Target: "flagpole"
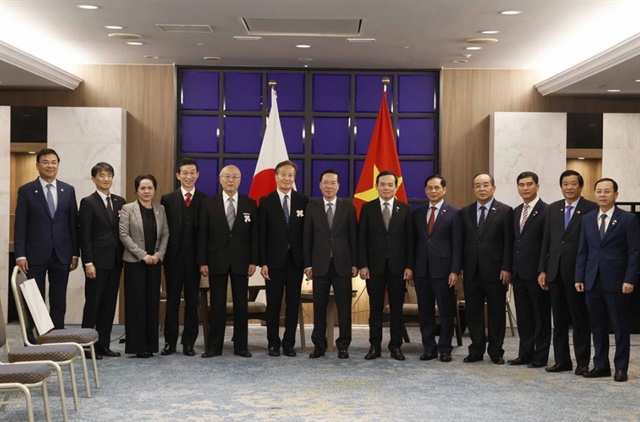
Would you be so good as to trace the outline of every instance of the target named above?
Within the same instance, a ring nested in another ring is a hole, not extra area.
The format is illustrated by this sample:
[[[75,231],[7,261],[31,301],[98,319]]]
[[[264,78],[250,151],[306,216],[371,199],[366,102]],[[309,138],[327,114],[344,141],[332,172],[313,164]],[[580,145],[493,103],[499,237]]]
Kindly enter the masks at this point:
[[[382,78],[383,90],[385,94],[387,91],[387,86],[390,82],[390,78],[388,77],[384,77]]]

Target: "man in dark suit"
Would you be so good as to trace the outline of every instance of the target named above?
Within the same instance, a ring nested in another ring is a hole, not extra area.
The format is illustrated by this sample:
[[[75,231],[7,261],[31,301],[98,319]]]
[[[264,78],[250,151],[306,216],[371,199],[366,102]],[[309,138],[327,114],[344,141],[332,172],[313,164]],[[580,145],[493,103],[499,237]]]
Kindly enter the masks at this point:
[[[196,261],[198,225],[199,214],[202,202],[206,195],[195,187],[199,174],[198,163],[192,158],[183,158],[178,163],[176,177],[180,182],[180,188],[162,196],[161,203],[164,207],[167,219],[170,235],[164,262],[164,266],[166,286],[166,300],[164,329],[165,345],[160,355],[170,355],[175,352],[179,331],[179,310],[182,294],[184,290],[184,325],[181,342],[183,347],[183,354],[187,356],[195,356],[194,345],[199,331],[198,312],[198,297],[200,282],[200,275]]]
[[[380,357],[382,337],[382,315],[386,290],[388,292],[390,311],[390,339],[388,347],[394,360],[406,360],[401,349],[403,335],[402,310],[405,292],[405,280],[411,280],[413,273],[414,247],[413,238],[412,211],[409,205],[396,199],[395,194],[398,187],[398,178],[392,171],[384,170],[376,176],[376,187],[379,197],[362,205],[358,230],[358,265],[360,269],[360,276],[366,283],[370,308],[369,327],[370,331],[369,340],[371,346],[364,359],[370,360]]]
[[[467,321],[472,342],[469,348],[469,355],[463,359],[468,363],[483,360],[486,343],[484,320],[484,305],[486,300],[488,325],[488,346],[487,351],[493,363],[504,364],[502,347],[505,333],[505,313],[506,287],[511,281],[513,234],[513,210],[509,206],[494,199],[495,187],[493,176],[482,172],[473,178],[473,192],[478,200],[462,209],[464,225],[464,287]]]
[[[577,292],[574,285],[575,279],[575,268],[582,216],[598,207],[595,203],[587,200],[581,196],[584,183],[582,176],[574,170],[566,170],[561,174],[559,182],[564,198],[549,205],[547,214],[540,258],[538,282],[543,289],[550,291],[553,322],[554,365],[546,368],[546,372],[556,372],[569,371],[573,369],[569,346],[569,325],[572,320],[574,350],[577,364],[575,375],[582,375],[587,372],[590,358],[590,343],[589,318],[584,293]]]
[[[243,357],[251,357],[248,347],[248,278],[252,276],[259,260],[258,243],[258,215],[255,201],[237,192],[241,181],[241,171],[235,166],[229,164],[221,170],[219,179],[223,190],[220,194],[204,199],[200,213],[200,221],[198,238],[197,261],[202,276],[209,278],[212,311],[210,328],[209,343],[201,357],[206,358],[222,355],[226,321],[227,286],[230,280],[233,303],[234,325],[233,341],[234,345],[234,354]]]
[[[507,361],[511,365],[527,365],[531,368],[541,368],[547,366],[551,337],[551,309],[549,292],[541,288],[537,283],[540,254],[544,229],[544,220],[549,206],[538,197],[539,183],[538,175],[528,171],[520,174],[517,178],[517,189],[524,202],[514,210],[513,287],[520,340],[518,355],[515,359]]]
[[[595,183],[595,192],[599,210],[587,213],[582,220],[582,224],[576,266],[576,290],[580,292],[586,291],[586,301],[590,320],[595,352],[594,357],[594,369],[582,375],[586,378],[606,377],[611,376],[609,356],[609,332],[606,322],[610,321],[614,331],[616,344],[614,360],[615,370],[614,380],[618,382],[627,382],[630,348],[630,327],[628,311],[629,305],[628,298],[633,291],[638,278],[640,250],[640,227],[636,216],[615,206],[615,202],[618,196],[618,183],[612,179],[604,178]]]
[[[85,303],[82,321],[82,328],[95,328],[100,336],[96,347],[96,357],[101,356],[117,357],[121,354],[110,349],[111,334],[123,264],[122,257],[124,248],[119,237],[119,219],[120,211],[125,202],[124,198],[110,192],[114,176],[114,169],[109,163],[99,162],[91,170],[91,178],[96,186],[96,192],[82,199],[79,210],[79,242],[85,275]]]
[[[420,356],[420,360],[427,361],[437,358],[439,352],[441,362],[451,362],[452,340],[454,330],[455,300],[454,289],[458,281],[462,266],[463,234],[463,224],[461,211],[443,201],[446,191],[446,181],[442,176],[432,175],[425,180],[425,192],[430,202],[414,211],[413,215],[416,243],[415,250],[414,283],[417,297],[420,328],[424,353]],[[436,321],[435,308],[436,302],[439,310],[441,328],[438,343],[435,342]]]
[[[313,281],[314,328],[312,334],[312,340],[315,347],[309,358],[317,358],[324,356],[327,346],[326,330],[327,326],[326,317],[330,288],[333,287],[339,322],[339,336],[336,341],[339,359],[349,358],[348,348],[351,341],[351,312],[352,278],[358,274],[356,265],[357,255],[357,223],[355,209],[352,203],[336,196],[339,189],[339,175],[333,170],[328,170],[322,173],[320,180],[320,189],[324,198],[310,202],[306,210],[303,240],[304,271],[307,277]]]
[[[16,264],[29,278],[34,278],[43,297],[45,296],[46,277],[48,273],[50,316],[56,329],[64,328],[64,320],[66,309],[66,296],[69,273],[78,267],[79,249],[77,241],[77,230],[78,210],[74,187],[56,179],[60,160],[55,150],[46,148],[39,151],[36,156],[36,165],[39,175],[37,179],[18,188],[14,233]]]
[[[305,209],[309,201],[307,197],[293,190],[293,186],[297,172],[297,165],[290,161],[283,161],[275,166],[275,177],[277,188],[274,192],[260,199],[259,211],[260,253],[261,274],[265,280],[267,301],[267,325],[268,355],[279,356],[281,346],[285,355],[291,357],[297,356],[294,348],[304,264],[302,255],[304,215]],[[282,340],[279,335],[280,316],[283,294],[285,298],[285,331]]]

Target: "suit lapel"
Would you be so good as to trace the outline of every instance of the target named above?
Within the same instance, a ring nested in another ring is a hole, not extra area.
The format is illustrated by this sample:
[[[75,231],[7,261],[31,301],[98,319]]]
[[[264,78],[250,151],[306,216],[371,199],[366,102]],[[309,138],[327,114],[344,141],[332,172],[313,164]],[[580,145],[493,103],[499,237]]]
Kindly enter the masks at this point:
[[[135,222],[134,226],[138,227],[138,228],[143,239],[144,239],[144,230],[143,223],[141,215],[140,206],[140,205],[137,200],[133,205],[132,210],[132,214],[135,218]]]
[[[491,207],[486,210],[487,214],[481,230],[482,231],[476,230],[478,238],[482,237],[486,231],[486,229],[493,219],[497,213],[499,208],[497,201],[493,200]],[[471,207],[474,208],[477,212],[477,208]],[[477,219],[476,221],[476,227],[477,225]]]
[[[605,234],[602,240],[602,244],[604,244],[608,238],[611,232],[616,229],[616,226],[618,221],[620,217],[621,212],[619,208],[615,207],[614,212],[606,230]],[[596,226],[598,225],[597,218],[596,216]]]
[[[36,198],[43,208],[46,214],[49,218],[53,220],[53,217],[51,217],[46,199],[46,191],[45,193],[46,188],[43,188],[41,184],[39,179],[36,179],[32,184],[32,190]]]

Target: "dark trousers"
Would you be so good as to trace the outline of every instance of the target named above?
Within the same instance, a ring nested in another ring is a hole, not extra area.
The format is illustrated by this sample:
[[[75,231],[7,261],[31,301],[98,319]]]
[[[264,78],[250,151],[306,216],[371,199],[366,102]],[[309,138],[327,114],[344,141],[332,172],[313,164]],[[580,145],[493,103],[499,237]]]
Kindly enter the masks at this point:
[[[577,366],[588,366],[590,361],[591,345],[589,316],[586,304],[585,294],[576,291],[574,283],[565,283],[559,275],[550,285],[550,290],[553,319],[553,339],[555,363],[559,365],[572,365],[568,336],[570,321],[573,325],[573,340]]]
[[[184,289],[184,326],[182,335],[181,344],[190,346],[194,345],[199,331],[198,312],[198,296],[201,276],[193,258],[183,256],[179,256],[176,261],[164,267],[167,293],[164,327],[165,342],[175,347],[179,333],[179,311],[182,294]]]
[[[330,288],[333,287],[338,316],[339,328],[339,336],[336,340],[336,345],[339,350],[348,349],[351,342],[351,313],[352,291],[352,282],[350,276],[338,276],[332,260],[330,266],[328,273],[322,277],[313,276],[313,285],[314,326],[311,338],[316,348],[324,351],[327,347],[327,339],[326,335],[327,327],[327,323],[326,319]]]
[[[45,297],[46,285],[46,277],[48,274],[49,284],[49,297],[50,315],[55,329],[60,329],[64,328],[64,321],[66,310],[66,302],[67,288],[69,276],[70,264],[65,264],[61,263],[55,251],[53,251],[47,263],[43,265],[29,265],[29,270],[27,276],[34,279],[44,300]]]
[[[452,341],[454,330],[455,301],[454,288],[448,286],[448,278],[433,278],[429,276],[423,278],[416,278],[415,282],[415,286],[418,304],[419,320],[424,351],[433,354],[437,352],[441,354],[445,353],[449,353],[453,350]],[[439,310],[440,320],[440,333],[438,343],[435,342],[436,322],[435,306],[436,302]]]
[[[369,323],[370,334],[369,339],[371,345],[379,349],[381,345],[383,335],[382,330],[382,316],[384,305],[385,291],[388,291],[389,304],[390,310],[390,339],[388,345],[389,350],[394,350],[400,347],[403,341],[403,318],[402,311],[405,293],[405,280],[403,280],[403,275],[395,275],[390,272],[388,262],[387,263],[384,273],[375,275],[370,275],[370,279],[366,280],[366,286],[369,297],[370,312]]]
[[[269,268],[269,275],[271,279],[265,281],[266,286],[267,312],[266,314],[268,347],[278,349],[282,346],[286,350],[294,348],[296,331],[298,322],[298,317],[303,271],[294,264],[291,252],[288,251],[285,267],[280,269],[275,269]],[[285,297],[285,330],[281,341],[279,334],[280,317],[283,294]]]
[[[159,309],[161,270],[161,265],[148,265],[142,262],[136,263],[124,262],[125,311],[125,334],[126,338],[125,353],[129,354],[150,353],[158,352],[159,344]]]
[[[609,316],[614,333],[616,345],[614,359],[615,370],[627,371],[629,366],[630,346],[630,327],[627,309],[629,305],[628,300],[629,296],[620,292],[608,292],[604,290],[599,274],[592,289],[586,293],[586,302],[588,309],[594,348],[594,368],[610,369],[609,352],[609,333],[607,324]]]
[[[209,275],[211,303],[211,314],[209,344],[206,349],[215,353],[221,353],[223,348],[226,325],[227,287],[230,278],[233,304],[234,330],[233,333],[234,353],[248,350],[248,280],[247,275],[240,275],[230,273],[226,274]]]
[[[551,338],[551,301],[549,291],[545,291],[538,285],[537,280],[526,280],[516,279],[513,285],[513,290],[516,307],[516,313],[518,324],[518,331],[520,339],[518,356],[526,361],[534,361],[544,363],[548,361]]]
[[[467,322],[472,343],[469,347],[469,354],[480,356],[484,355],[485,347],[491,358],[503,357],[504,351],[502,347],[505,335],[506,313],[505,305],[506,301],[506,287],[498,280],[483,280],[477,270],[474,277],[471,281],[465,280],[464,287]],[[487,339],[485,335],[484,312],[485,300],[487,305],[488,323],[488,347],[486,347]]]
[[[95,328],[99,335],[98,349],[106,349],[110,347],[111,333],[115,313],[121,273],[121,267],[115,265],[110,269],[96,269],[96,275],[95,279],[85,278],[85,303],[83,311],[82,328]]]

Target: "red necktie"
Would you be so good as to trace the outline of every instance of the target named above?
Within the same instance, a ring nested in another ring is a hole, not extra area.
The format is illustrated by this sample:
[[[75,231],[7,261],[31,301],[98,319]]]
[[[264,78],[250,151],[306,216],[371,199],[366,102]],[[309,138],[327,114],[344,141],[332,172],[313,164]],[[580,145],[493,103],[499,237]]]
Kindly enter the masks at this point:
[[[434,206],[431,207],[431,213],[428,222],[428,234],[431,235],[433,228],[435,219],[435,215],[437,208]]]
[[[189,207],[191,203],[191,198],[192,194],[189,192],[188,191],[185,195],[185,203],[187,207]]]

